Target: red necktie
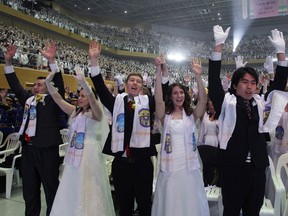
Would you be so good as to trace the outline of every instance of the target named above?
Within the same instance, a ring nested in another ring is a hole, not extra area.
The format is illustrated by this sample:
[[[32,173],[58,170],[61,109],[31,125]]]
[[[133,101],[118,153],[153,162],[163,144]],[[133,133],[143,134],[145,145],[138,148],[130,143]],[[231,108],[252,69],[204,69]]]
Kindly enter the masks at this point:
[[[131,151],[129,145],[130,144],[127,144],[125,149],[126,153],[126,155],[128,158],[131,157]],[[129,102],[128,100],[128,104],[129,112],[132,112],[133,110],[133,103],[131,99]]]

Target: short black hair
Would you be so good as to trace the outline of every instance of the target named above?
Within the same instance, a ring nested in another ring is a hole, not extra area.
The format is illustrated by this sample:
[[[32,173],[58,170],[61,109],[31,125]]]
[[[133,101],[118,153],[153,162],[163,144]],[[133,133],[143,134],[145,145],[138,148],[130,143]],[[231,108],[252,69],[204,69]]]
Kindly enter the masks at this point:
[[[43,76],[40,76],[35,79],[40,80],[38,79],[42,80],[45,80],[47,78]]]
[[[236,70],[233,74],[231,80],[231,86],[229,90],[230,93],[236,94],[236,89],[235,91],[234,85],[237,86],[239,82],[244,76],[244,75],[248,73],[249,74],[256,79],[256,84],[258,84],[258,81],[259,77],[255,69],[250,67],[241,67],[237,69]]]

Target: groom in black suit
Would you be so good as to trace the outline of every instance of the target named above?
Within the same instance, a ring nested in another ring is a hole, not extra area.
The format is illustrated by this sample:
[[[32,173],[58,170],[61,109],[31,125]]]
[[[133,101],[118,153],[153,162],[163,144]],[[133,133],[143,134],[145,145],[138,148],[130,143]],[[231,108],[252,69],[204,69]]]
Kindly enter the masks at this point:
[[[59,182],[58,178],[59,174],[59,145],[62,141],[60,133],[58,120],[60,109],[48,93],[45,83],[45,77],[38,77],[33,88],[34,95],[30,95],[21,85],[17,77],[11,64],[12,59],[16,51],[16,47],[9,46],[5,55],[5,75],[10,87],[17,97],[24,108],[25,106],[24,116],[20,132],[22,136],[22,156],[21,165],[22,173],[23,195],[26,207],[25,212],[25,216],[36,216],[40,215],[41,207],[41,203],[40,188],[42,183],[45,192],[47,208],[46,214],[49,215],[58,186]],[[53,81],[58,88],[60,93],[64,98],[64,85],[62,76],[55,62],[56,43],[48,43],[41,54],[48,59],[51,70],[55,70],[59,72],[55,74]]]

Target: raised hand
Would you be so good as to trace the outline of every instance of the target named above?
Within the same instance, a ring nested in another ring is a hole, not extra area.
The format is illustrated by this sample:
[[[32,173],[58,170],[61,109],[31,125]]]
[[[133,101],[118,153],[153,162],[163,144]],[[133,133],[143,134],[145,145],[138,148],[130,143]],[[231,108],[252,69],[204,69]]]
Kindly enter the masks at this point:
[[[273,46],[274,46],[276,54],[281,53],[285,53],[285,42],[283,37],[283,33],[279,31],[276,29],[275,29],[271,31],[272,35],[272,37],[270,36],[268,36],[269,39]]]
[[[202,74],[202,70],[201,61],[197,58],[193,58],[190,65],[191,67],[192,72],[196,75],[200,75]]]
[[[85,76],[83,71],[82,71],[80,67],[78,67],[78,69],[77,67],[75,71],[76,73],[75,77],[74,75],[75,79],[79,82],[78,83],[87,81],[85,80]]]
[[[184,77],[184,83],[187,85],[191,80],[191,76],[188,74],[187,73]]]
[[[224,32],[222,27],[218,25],[215,25],[213,28],[214,36],[215,44],[216,46],[222,44],[224,44],[229,34],[229,32],[231,28],[232,27],[228,27],[225,32]]]
[[[80,86],[81,87],[83,88],[86,95],[88,95],[92,93],[92,91],[91,87],[88,83],[85,78],[84,72],[82,71],[80,67],[78,67],[77,69],[76,67],[75,73],[76,71],[76,76],[74,76],[75,78],[78,82]]]
[[[146,72],[144,72],[143,76],[143,80],[145,83],[148,76],[148,73]]]
[[[54,41],[50,41],[52,42],[47,43],[42,51],[42,49],[39,49],[40,53],[46,58],[47,58],[49,63],[54,63],[55,57],[56,55],[57,45]]]
[[[116,84],[116,86],[121,86],[124,82],[123,83],[123,78],[121,74],[117,73],[114,77],[114,80]]]
[[[162,76],[168,77],[169,73],[168,75],[168,69],[165,59],[163,55],[158,56],[155,60],[155,63],[157,71],[161,72]]]
[[[267,55],[266,60],[263,66],[264,66],[265,70],[269,73],[274,73],[273,61],[272,56],[268,56]]]
[[[13,57],[14,57],[17,50],[17,48],[15,46],[11,45],[10,44],[7,48],[7,50],[4,55],[5,60],[6,64],[11,63]]]
[[[45,82],[47,89],[50,94],[53,94],[57,92],[57,90],[54,86],[54,82],[53,84],[52,80],[56,72],[55,71],[51,71],[53,72],[49,73],[45,80]]]
[[[89,52],[88,50],[89,57],[91,61],[93,60],[97,60],[99,58],[101,51],[101,45],[97,42],[93,40],[90,44],[89,47]]]
[[[240,68],[241,67],[245,67],[248,62],[247,61],[244,63],[243,64],[244,58],[243,56],[237,56],[236,58],[235,56],[236,69]]]
[[[164,58],[163,60],[162,56],[158,56],[157,58],[156,56],[155,63],[157,71],[159,71],[157,70],[161,71],[162,74],[162,71],[161,66],[164,62]]]

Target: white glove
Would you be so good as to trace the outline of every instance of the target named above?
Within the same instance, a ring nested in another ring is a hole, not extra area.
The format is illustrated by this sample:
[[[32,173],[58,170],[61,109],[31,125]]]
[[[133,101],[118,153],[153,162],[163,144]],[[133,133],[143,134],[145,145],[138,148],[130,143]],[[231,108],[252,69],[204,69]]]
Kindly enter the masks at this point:
[[[146,72],[144,72],[143,76],[143,80],[145,83],[148,76],[148,73]]]
[[[266,62],[264,63],[264,67],[265,69],[269,74],[274,73],[274,69],[273,64],[272,56],[267,56],[266,58]]]
[[[226,39],[227,39],[229,32],[231,27],[228,27],[225,32],[224,32],[222,27],[218,25],[215,25],[213,28],[214,35],[215,45],[224,44]]]
[[[115,79],[116,86],[120,86],[124,83],[123,80],[122,76],[120,74],[116,74],[116,76],[114,76],[114,81]]]
[[[151,77],[149,75],[146,79],[146,86],[149,88],[153,87],[152,86],[153,81]]]
[[[272,35],[272,39],[271,36],[268,36],[268,37],[275,49],[276,54],[281,53],[285,53],[285,42],[283,37],[283,33],[279,31],[276,29],[275,29],[271,31]]]
[[[53,84],[52,80],[56,72],[55,71],[51,71],[53,72],[49,73],[45,80],[45,82],[47,89],[50,94],[53,94],[57,92],[57,90],[54,86],[54,82]]]
[[[92,91],[91,87],[88,83],[85,78],[84,72],[80,69],[82,68],[77,68],[75,72],[76,72],[76,76],[74,76],[81,88],[83,88],[84,91],[86,95],[88,95],[92,93]]]
[[[235,56],[236,69],[240,68],[241,67],[245,67],[248,62],[247,61],[244,63],[243,64],[244,57],[242,56],[237,56],[236,58]]]

